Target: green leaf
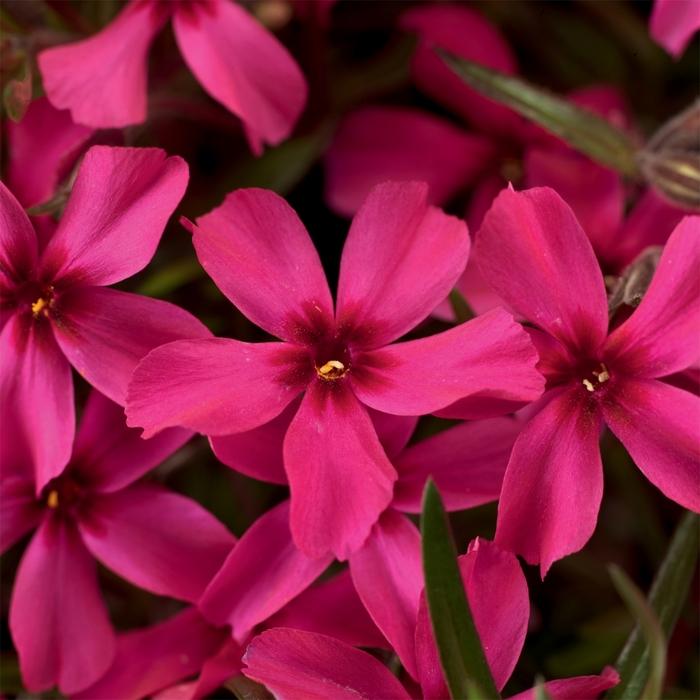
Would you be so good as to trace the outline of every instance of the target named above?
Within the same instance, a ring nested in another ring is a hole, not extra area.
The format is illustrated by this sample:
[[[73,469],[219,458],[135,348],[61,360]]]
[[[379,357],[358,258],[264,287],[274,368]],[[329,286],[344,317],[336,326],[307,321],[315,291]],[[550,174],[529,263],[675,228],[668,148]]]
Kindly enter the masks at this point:
[[[699,520],[696,514],[688,512],[682,518],[672,539],[665,557],[656,575],[648,597],[649,604],[657,617],[665,637],[670,638],[687,597],[691,581],[695,571],[700,543],[700,533]],[[621,682],[609,692],[607,697],[613,699],[635,699],[640,697],[650,674],[650,653],[648,645],[641,628],[637,626],[628,639],[616,663],[616,667],[621,677]]]
[[[625,602],[628,608],[638,622],[644,636],[649,652],[649,671],[647,683],[639,696],[640,700],[655,700],[661,696],[666,666],[666,642],[658,618],[642,594],[621,568],[612,564],[609,569],[612,580],[618,592]]]
[[[422,552],[426,595],[431,622],[445,679],[452,698],[500,698],[487,663],[468,603],[457,561],[457,553],[440,495],[434,483],[429,479],[424,490],[421,520]]]
[[[201,277],[205,274],[203,269],[195,257],[187,257],[170,262],[157,269],[142,282],[138,289],[139,293],[147,296],[158,297],[163,297],[180,287]]]
[[[474,62],[456,56],[441,49],[435,49],[444,62],[466,83],[482,94],[512,109],[565,141],[574,148],[601,164],[614,169],[627,176],[637,176],[636,150],[628,135],[601,117],[543,89],[532,85],[521,79],[496,71]]]
[[[19,68],[14,78],[8,81],[3,90],[3,101],[7,114],[12,121],[19,122],[24,116],[32,97],[32,74],[29,56],[24,56]]]
[[[455,315],[456,320],[459,324],[472,319],[476,316],[475,315],[465,298],[457,288],[454,288],[449,295],[449,301]]]
[[[242,675],[237,675],[227,681],[224,686],[233,693],[238,700],[273,700],[272,694],[263,686],[253,681]]]

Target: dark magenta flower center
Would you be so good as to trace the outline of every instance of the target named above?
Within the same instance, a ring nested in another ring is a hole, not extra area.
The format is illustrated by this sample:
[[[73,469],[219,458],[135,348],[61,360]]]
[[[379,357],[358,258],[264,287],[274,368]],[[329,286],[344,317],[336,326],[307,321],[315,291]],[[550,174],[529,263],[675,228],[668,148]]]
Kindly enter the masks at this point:
[[[43,490],[40,499],[47,508],[61,513],[70,515],[74,513],[84,501],[87,494],[87,490],[74,475],[65,473],[50,481]]]
[[[350,351],[345,343],[336,339],[332,339],[328,341],[319,343],[315,350],[314,365],[318,377],[327,381],[332,381],[343,377],[350,369],[352,363]]]
[[[49,284],[44,284],[34,281],[27,281],[20,285],[15,292],[11,304],[20,313],[24,312],[29,313],[35,318],[48,317],[55,300],[55,291],[53,286]]]

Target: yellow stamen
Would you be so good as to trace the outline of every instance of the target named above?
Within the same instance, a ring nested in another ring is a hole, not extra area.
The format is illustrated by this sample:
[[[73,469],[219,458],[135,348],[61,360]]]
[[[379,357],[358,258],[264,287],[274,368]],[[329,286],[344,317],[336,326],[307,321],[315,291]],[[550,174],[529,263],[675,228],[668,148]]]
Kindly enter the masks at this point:
[[[610,375],[605,364],[601,363],[601,370],[596,372],[597,371],[591,372],[596,378],[598,382],[602,384],[610,379]]]
[[[34,317],[38,317],[38,315],[49,305],[44,299],[40,297],[38,300],[31,304],[32,314],[33,312]]]
[[[341,376],[345,371],[345,365],[341,362],[337,360],[330,360],[321,367],[317,368],[317,372],[320,377],[326,379],[335,379]]]
[[[587,379],[583,379],[582,382],[583,384],[589,392],[594,392],[595,388],[591,381]]]
[[[47,505],[49,508],[56,509],[59,504],[59,498],[57,490],[53,490],[49,492],[47,499]]]

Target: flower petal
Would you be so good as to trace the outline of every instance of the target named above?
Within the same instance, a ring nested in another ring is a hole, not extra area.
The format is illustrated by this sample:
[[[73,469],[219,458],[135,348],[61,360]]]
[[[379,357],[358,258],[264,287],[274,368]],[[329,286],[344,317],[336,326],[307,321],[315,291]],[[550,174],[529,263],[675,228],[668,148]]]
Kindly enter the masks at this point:
[[[434,50],[436,46],[462,57],[508,74],[516,73],[515,58],[505,39],[495,27],[479,13],[465,6],[444,4],[440,5],[425,5],[414,8],[403,14],[400,22],[403,29],[417,33],[420,41],[412,60],[412,72],[415,83],[424,92],[484,132],[502,134],[513,140],[524,129],[524,121],[512,111],[485,98],[469,87],[446,65]]]
[[[373,656],[328,636],[303,631],[284,628],[276,628],[262,633],[252,640],[243,659],[247,666],[243,671],[246,676],[263,684],[277,697],[287,700],[328,700],[329,696],[336,700],[376,700],[410,700],[410,696],[391,672]]]
[[[56,339],[69,361],[87,381],[114,401],[122,405],[125,403],[128,384],[139,361],[152,349],[175,340],[211,337],[211,333],[203,324],[185,310],[167,302],[135,294],[105,288],[80,286],[60,295],[55,303],[55,312],[59,319],[53,326]]]
[[[652,38],[676,58],[679,58],[695,33],[700,27],[700,10],[695,0],[655,0],[651,16],[649,29]]]
[[[0,555],[25,535],[39,525],[43,514],[43,509],[37,500],[35,495],[32,481],[17,476],[4,474],[6,466],[3,455],[2,467],[3,475],[0,481],[0,502],[2,506],[0,510]],[[9,440],[3,439],[3,443]]]
[[[343,119],[326,154],[326,200],[333,209],[344,216],[351,216],[358,210],[373,187],[379,183],[391,180],[398,181],[423,180],[430,186],[429,199],[431,204],[442,204],[462,188],[468,186],[486,167],[496,150],[490,140],[456,127],[447,121],[421,110],[396,107],[373,107],[369,106],[353,111]]]
[[[691,216],[684,218],[674,231],[665,247],[651,283],[640,304],[631,316],[610,335],[606,347],[606,356],[613,362],[618,361],[626,374],[648,377],[660,377],[684,370],[696,361],[700,355],[700,349],[697,340],[700,335],[700,277],[697,273],[700,268],[700,216]]]
[[[400,343],[358,355],[349,375],[353,390],[362,402],[378,410],[402,415],[420,415],[441,409],[466,396],[506,400],[514,404],[528,402],[540,397],[544,381],[535,368],[537,359],[535,350],[527,334],[511,315],[501,309],[496,309],[447,331],[426,338]]]
[[[178,7],[175,12],[173,25],[177,42],[186,62],[201,84],[210,95],[242,119],[252,150],[259,155],[263,143],[277,144],[289,136],[305,105],[307,93],[306,81],[296,62],[283,45],[243,8],[227,0],[218,0],[200,7],[191,5]]]
[[[165,430],[149,440],[140,438],[140,430],[126,427],[124,409],[94,389],[89,396],[83,411],[81,421],[75,441],[71,462],[80,473],[81,479],[93,491],[112,492],[123,488],[160,464],[184,444],[191,436],[191,432],[178,428]]]
[[[168,157],[163,150],[155,148],[130,148],[94,146],[85,155],[57,230],[48,243],[42,258],[42,274],[64,285],[77,284],[111,285],[133,275],[146,266],[153,256],[167,222],[183,195],[188,181],[188,166],[180,157]]]
[[[495,684],[499,690],[506,684],[517,662],[524,644],[529,618],[529,598],[526,580],[516,557],[491,542],[478,538],[470,543],[467,554],[459,557],[458,562],[468,601],[474,620]],[[416,631],[416,652],[418,660],[421,685],[426,700],[445,697],[447,691],[440,669],[440,665],[424,594],[421,598]]]
[[[4,184],[0,181],[0,294],[7,288],[8,291],[25,280],[35,268],[38,258],[38,247],[36,234],[30,221],[24,210],[13,194]]]
[[[495,541],[500,546],[521,555],[531,564],[539,563],[543,578],[553,562],[582,548],[594,532],[603,489],[603,478],[599,444],[601,418],[592,398],[586,397],[580,386],[558,391],[548,403],[523,429],[515,443],[506,472],[500,499]]]
[[[18,123],[8,119],[8,178],[14,192],[27,208],[48,200],[54,193],[61,179],[67,175],[80,151],[93,135],[94,130],[86,126],[74,123],[68,111],[55,109],[45,96],[32,101],[22,121]],[[32,166],[41,161],[41,168]]]
[[[607,298],[602,275],[590,243],[567,204],[551,188],[535,188],[521,192],[506,189],[498,195],[486,216],[476,239],[476,248],[482,274],[493,288],[516,313],[558,338],[562,342],[586,352],[596,352],[606,337],[608,321]]]
[[[378,436],[380,442],[390,460],[392,460],[403,451],[406,445],[410,439],[416,427],[418,420],[418,416],[401,416],[384,413],[368,408],[368,412]]]
[[[417,671],[414,640],[420,596],[424,585],[422,567],[420,534],[414,524],[404,516],[390,509],[381,515],[363,546],[350,557],[350,566],[353,582],[364,605],[397,654],[408,673],[417,679]]]
[[[47,483],[61,472],[70,458],[75,427],[72,378],[70,366],[57,345],[49,326],[43,318],[35,319],[17,314],[8,321],[0,336],[0,385],[2,425],[7,426],[10,420],[22,434],[21,438],[31,451],[36,489],[37,495]],[[39,409],[41,420],[36,422]]]
[[[594,700],[600,697],[601,693],[617,685],[620,679],[618,673],[611,667],[606,667],[600,675],[581,676],[551,681],[544,683],[543,687],[546,694],[551,700]],[[535,688],[510,696],[509,700],[536,700],[537,696]]]
[[[199,608],[208,620],[216,625],[230,624],[234,638],[243,643],[254,627],[280,609],[313,582],[331,564],[332,556],[328,555],[315,559],[307,558],[293,543],[289,526],[289,502],[285,501],[262,516],[250,527],[237,544],[207,587],[199,603]]]
[[[689,509],[700,513],[700,397],[686,391],[656,380],[636,380],[626,378],[620,381],[614,392],[609,392],[610,400],[603,403],[603,416],[609,427],[620,440],[644,475],[669,498]]]
[[[227,196],[223,204],[197,220],[197,226],[191,226],[194,245],[201,264],[223,293],[253,322],[279,338],[295,342],[307,343],[318,334],[323,334],[332,322],[333,303],[320,259],[306,230],[293,209],[275,192],[259,189],[241,189]]]
[[[402,452],[394,461],[399,477],[395,487],[393,507],[404,512],[420,513],[423,490],[427,479],[431,478],[435,481],[448,511],[468,509],[498,499],[505,471],[513,444],[522,426],[517,420],[503,417],[460,424],[412,445]]]
[[[310,384],[300,407],[287,433],[284,445],[284,459],[291,490],[291,530],[297,546],[309,556],[318,557],[332,551],[342,560],[363,543],[380,514],[389,505],[396,474],[379,441],[367,411],[359,403],[343,379],[332,382],[319,379]]]
[[[175,341],[151,351],[137,366],[127,394],[127,424],[144,428],[144,437],[149,437],[165,427],[181,426],[209,435],[222,435],[249,430],[265,423],[278,415],[302,391],[314,369],[303,350],[281,343],[245,343],[229,339],[212,338],[208,339]]]
[[[348,569],[339,574],[314,584],[303,591],[266,622],[268,628],[285,627],[309,631],[330,636],[354,646],[388,648],[387,642],[370,617],[357,594]]]
[[[137,484],[120,491],[95,497],[88,513],[81,516],[79,527],[86,545],[102,563],[135,585],[160,595],[165,595],[192,602],[197,600],[230,551],[235,540],[221,523],[195,501],[152,484]]]
[[[119,635],[114,660],[108,671],[94,684],[73,696],[75,700],[94,700],[98,698],[119,698],[123,700],[135,700],[150,696],[155,692],[197,672],[222,643],[226,636],[226,630],[217,630],[206,623],[194,608],[188,608],[165,621],[146,628],[132,631]]]
[[[118,128],[143,122],[146,118],[147,68],[146,61],[151,42],[162,26],[167,16],[150,4],[136,1],[129,4],[114,20],[98,33],[84,40],[44,50],[37,56],[45,90],[51,103],[58,109],[70,109],[74,122],[97,128]]]
[[[425,183],[394,183],[383,183],[373,189],[353,220],[343,251],[338,289],[337,312],[338,326],[348,330],[355,346],[370,349],[385,345],[415,327],[446,297],[465,268],[469,252],[470,240],[465,222],[427,205],[428,188]]]
[[[15,646],[18,652],[24,685],[32,692],[46,690],[57,684],[63,694],[71,694],[88,686],[104,673],[112,661],[115,650],[115,639],[98,586],[95,565],[72,523],[57,517],[48,517],[40,527],[25,553],[17,572],[10,604],[9,624]]]

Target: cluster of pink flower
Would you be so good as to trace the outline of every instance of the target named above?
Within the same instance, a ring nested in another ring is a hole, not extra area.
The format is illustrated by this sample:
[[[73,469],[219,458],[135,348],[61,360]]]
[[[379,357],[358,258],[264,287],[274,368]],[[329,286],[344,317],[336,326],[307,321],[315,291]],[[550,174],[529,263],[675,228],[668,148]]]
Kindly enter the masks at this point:
[[[447,695],[423,593],[420,534],[408,514],[419,513],[423,486],[431,476],[451,511],[499,500],[495,542],[476,538],[459,561],[465,589],[495,684],[503,689],[523,649],[530,610],[527,585],[516,554],[546,573],[554,562],[584,547],[595,527],[604,487],[598,439],[605,425],[617,436],[648,480],[681,506],[700,513],[697,371],[700,324],[700,223],[647,190],[624,220],[626,191],[619,176],[462,85],[431,49],[434,44],[512,74],[516,63],[499,32],[468,7],[441,5],[412,8],[402,22],[420,38],[413,64],[415,85],[470,123],[469,131],[420,110],[375,106],[346,114],[326,155],[328,204],[353,217],[343,252],[335,300],[311,239],[295,212],[280,196],[263,189],[238,189],[194,223],[183,219],[202,267],[233,305],[276,340],[254,343],[214,337],[196,317],[171,303],[110,288],[147,266],[188,185],[188,165],[158,149],[99,145],[99,128],[126,126],[146,119],[146,51],[169,17],[184,58],[207,92],[240,118],[253,151],[287,138],[306,102],[306,81],[288,51],[242,8],[227,0],[186,0],[171,4],[132,0],[112,24],[86,41],[46,50],[38,57],[47,96],[33,102],[23,121],[9,129],[8,186],[0,183],[0,351],[2,404],[1,551],[35,530],[15,574],[9,623],[25,686],[34,692],[55,686],[75,698],[202,698],[239,673],[264,685],[279,698],[441,698]],[[196,433],[206,435],[219,461],[255,479],[289,486],[290,498],[259,517],[238,541],[200,504],[143,478]],[[116,634],[97,583],[96,560],[135,586],[189,604],[171,619],[146,629]],[[651,245],[665,246],[639,307],[611,315],[603,273],[619,273]],[[700,18],[693,4],[658,0],[653,21],[654,34],[680,53]],[[548,682],[544,690],[554,699],[593,698],[618,682],[617,672],[608,667],[599,674]],[[479,315],[435,335],[401,340],[431,314],[455,322],[446,298],[456,286]],[[82,155],[61,220],[28,216],[24,209],[49,197]],[[572,100],[629,126],[620,96],[604,87],[572,94]],[[477,183],[467,223],[438,209],[459,187]],[[408,445],[419,417],[430,414],[463,421],[431,437]],[[515,192],[501,174],[514,153],[523,161],[527,189]],[[77,430],[72,368],[92,387]],[[356,647],[391,650],[405,671],[397,678],[378,657]],[[333,576],[320,578],[335,559],[348,564]]]

